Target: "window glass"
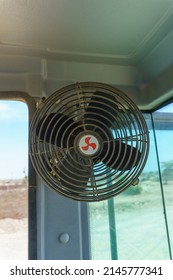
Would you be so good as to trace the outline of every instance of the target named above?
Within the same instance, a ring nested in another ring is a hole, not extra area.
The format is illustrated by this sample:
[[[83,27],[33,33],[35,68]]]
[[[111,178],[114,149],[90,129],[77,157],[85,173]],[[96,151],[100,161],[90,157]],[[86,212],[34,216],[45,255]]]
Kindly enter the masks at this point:
[[[173,250],[173,102],[157,111],[153,114],[156,136],[158,152],[159,162],[160,166],[161,176],[163,191],[163,195],[165,206],[166,218],[168,230],[170,241],[170,249]]]
[[[89,211],[90,213],[90,227],[91,233],[90,231],[91,249],[92,259],[102,260],[103,259],[111,259],[111,253],[110,249],[111,249],[110,245],[109,234],[109,228],[108,207],[108,202],[106,201],[102,201],[100,202],[96,202],[90,203]]]
[[[0,260],[19,259],[28,259],[28,195],[27,184],[27,174],[28,168],[27,164],[28,160],[28,111],[27,107],[24,103],[15,101],[0,101],[0,129],[1,133],[0,142],[0,212]]]
[[[172,178],[170,174],[172,169],[172,154],[170,157],[169,153],[173,148],[169,148],[165,149],[165,141],[169,136],[169,146],[173,138],[173,130],[168,132],[165,126],[165,122],[159,119],[158,124],[163,122],[162,130],[154,132],[154,128],[156,120],[155,113],[153,119],[150,114],[144,114],[150,133],[150,151],[147,163],[139,179],[139,184],[131,187],[119,195],[113,198],[114,210],[112,215],[108,207],[108,201],[92,203],[89,204],[90,214],[91,255],[91,259],[166,259],[170,259],[171,255],[169,243],[170,233],[172,231],[173,217],[172,212],[173,210],[172,195],[170,186]],[[167,180],[167,188],[164,190],[167,207],[167,216],[165,212],[164,200],[161,177],[160,176],[160,163],[162,168],[162,179]],[[110,223],[110,215],[113,216],[114,223]],[[169,232],[168,232],[166,221],[168,215]],[[158,142],[158,152],[157,151],[156,138]],[[111,245],[114,239],[114,246]],[[161,156],[158,159],[158,154]],[[164,159],[161,155],[164,154]],[[162,161],[167,163],[161,163]],[[173,122],[173,117],[171,121]]]

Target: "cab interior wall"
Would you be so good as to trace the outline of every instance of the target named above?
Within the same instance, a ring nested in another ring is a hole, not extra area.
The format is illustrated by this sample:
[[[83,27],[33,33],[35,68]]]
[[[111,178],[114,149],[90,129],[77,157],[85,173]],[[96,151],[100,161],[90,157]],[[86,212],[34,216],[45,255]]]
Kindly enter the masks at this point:
[[[83,1],[79,0],[67,1],[42,0],[34,1],[21,0],[23,1],[3,1],[0,11],[0,29],[0,40],[0,100],[19,100],[27,103],[31,119],[36,109],[36,103],[40,98],[49,96],[62,87],[78,82],[102,82],[117,87],[126,93],[137,105],[143,111],[151,112],[169,100],[173,100],[173,54],[172,50],[173,34],[173,8],[172,1],[154,0],[141,1],[137,0],[131,0],[131,5],[127,9],[127,1],[109,1],[109,5],[105,0]],[[87,205],[56,196],[38,179],[30,163],[29,167],[30,217],[30,232],[29,259],[90,259],[89,234],[87,215]],[[62,247],[62,244],[57,243],[57,236],[65,230],[72,238],[70,245]],[[74,213],[73,217],[68,213]]]

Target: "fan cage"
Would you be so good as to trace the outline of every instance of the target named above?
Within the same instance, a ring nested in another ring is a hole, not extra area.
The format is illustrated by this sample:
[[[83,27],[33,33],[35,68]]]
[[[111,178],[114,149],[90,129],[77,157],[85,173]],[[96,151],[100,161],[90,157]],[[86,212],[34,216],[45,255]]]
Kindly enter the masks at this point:
[[[130,98],[124,93],[118,89],[105,84],[87,82],[89,83],[78,83],[63,88],[57,91],[46,99],[43,106],[37,110],[32,120],[30,128],[30,157],[33,165],[37,173],[44,181],[47,185],[60,194],[75,200],[92,202],[107,199],[117,195],[132,185],[137,180],[143,169],[146,163],[149,151],[149,135],[147,126],[144,117],[138,108]],[[76,139],[80,133],[84,135],[97,135],[101,145],[100,154],[94,157],[90,156],[88,157],[81,154],[76,144]],[[103,156],[102,151],[105,145],[107,149]],[[126,161],[122,169],[121,167],[123,161]],[[134,157],[133,151],[135,147],[136,153]],[[121,154],[122,146],[124,150],[123,155]],[[130,168],[126,167],[131,164]],[[116,169],[112,168],[116,165]]]

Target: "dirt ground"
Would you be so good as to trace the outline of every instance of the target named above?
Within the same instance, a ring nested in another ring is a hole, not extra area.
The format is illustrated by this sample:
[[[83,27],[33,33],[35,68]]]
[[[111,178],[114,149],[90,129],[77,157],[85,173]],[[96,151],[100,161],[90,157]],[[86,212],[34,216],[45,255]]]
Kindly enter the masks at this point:
[[[27,229],[28,227],[26,218],[22,219],[17,219],[19,220],[9,218],[5,218],[0,220],[0,260],[24,260],[28,258],[27,254],[28,250],[28,240]]]
[[[0,260],[19,259],[27,259],[28,235],[27,230],[28,232],[28,221],[27,217],[28,215],[28,202],[27,185],[21,182],[0,182]]]
[[[118,245],[118,254],[120,259],[144,259],[149,257],[151,259],[169,259],[168,254],[164,216],[160,187],[158,183],[148,182],[143,183],[143,191],[141,195],[121,195],[115,199],[116,229],[116,234]],[[28,222],[27,218],[28,214],[28,204],[27,185],[20,182],[10,183],[4,182],[0,182],[0,260],[18,260],[27,259],[28,245]],[[110,247],[107,205],[107,201],[98,204],[94,203],[90,209],[90,230],[92,255],[93,259],[110,259]],[[164,191],[166,206],[171,242],[171,246],[173,246],[173,240],[172,236],[173,230],[173,194],[172,181],[168,184],[164,186]]]

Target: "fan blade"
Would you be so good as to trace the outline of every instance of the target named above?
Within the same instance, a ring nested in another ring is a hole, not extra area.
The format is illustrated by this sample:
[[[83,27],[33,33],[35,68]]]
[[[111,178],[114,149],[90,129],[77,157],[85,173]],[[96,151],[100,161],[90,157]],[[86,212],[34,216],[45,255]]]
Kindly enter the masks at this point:
[[[67,137],[70,136],[69,139],[69,146],[72,147],[74,142],[75,135],[72,133],[73,129],[76,129],[76,134],[78,133],[77,130],[79,123],[75,122],[71,117],[70,119],[67,115],[52,113],[48,115],[47,115],[43,118],[42,118],[37,127],[36,131],[37,137],[38,135],[43,142],[44,140],[48,143],[49,143],[65,148],[67,147]],[[62,142],[62,138],[63,136],[63,140]],[[45,134],[46,131],[46,136]]]
[[[125,171],[129,170],[138,165],[139,162],[141,158],[141,153],[137,148],[124,143],[117,140],[113,140],[115,141],[110,141],[109,144],[104,142],[102,151],[99,157],[100,162],[101,161],[107,166],[113,169],[115,169],[121,171]],[[99,158],[95,159],[98,160],[98,159]]]
[[[78,154],[74,151],[70,151],[69,153],[65,154],[63,159],[58,162],[58,160],[57,159],[51,160],[52,163],[55,162],[55,164],[52,164],[52,170],[49,171],[57,178],[60,183],[59,188],[63,191],[61,192],[74,193],[83,193],[87,186],[88,181],[91,176],[92,168],[89,159],[85,159],[78,156]]]
[[[114,122],[116,115],[117,115],[115,110],[119,108],[114,104],[114,107],[112,107],[114,97],[109,94],[105,92],[98,92],[98,91],[94,93],[87,107],[85,114],[85,118],[89,118],[87,119],[89,120],[86,119],[86,123],[96,125],[98,126],[98,122],[99,120],[99,125],[103,130],[106,127],[110,128],[111,126],[111,122]]]

